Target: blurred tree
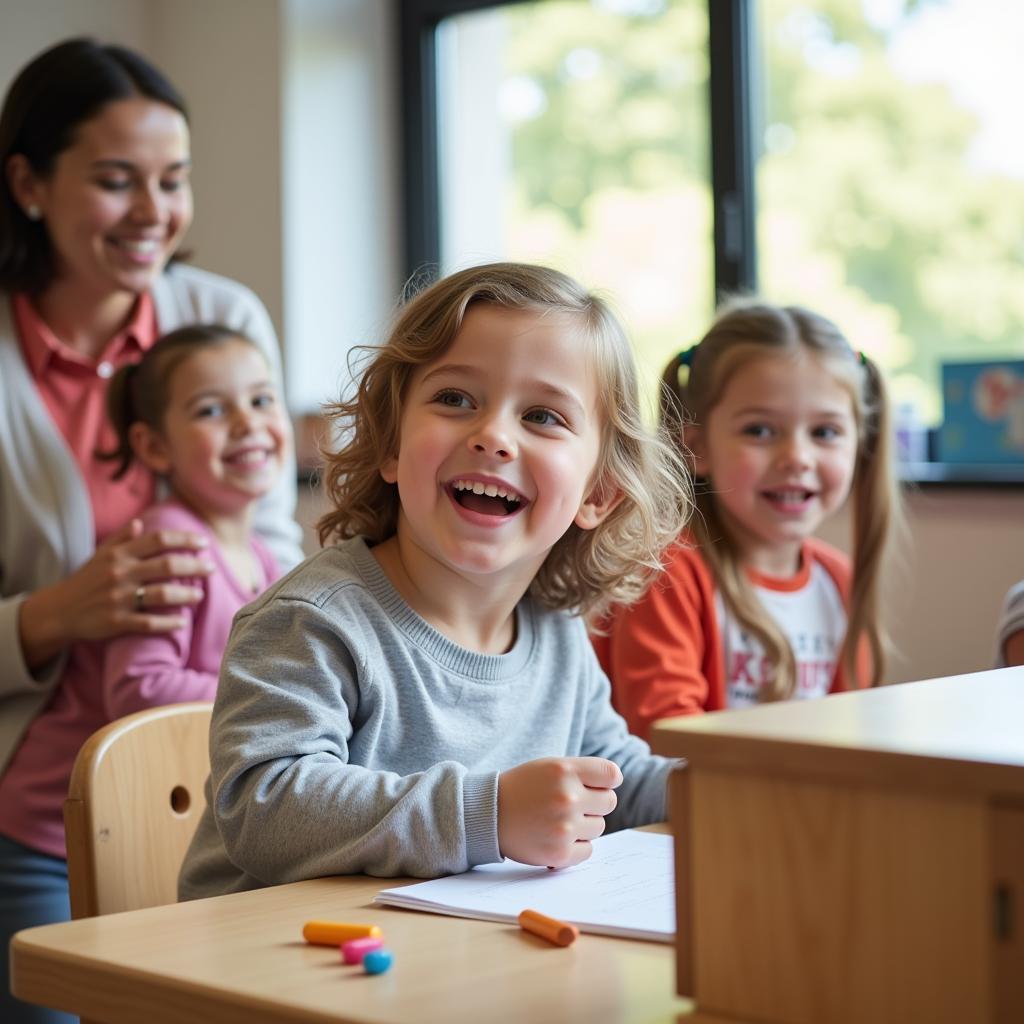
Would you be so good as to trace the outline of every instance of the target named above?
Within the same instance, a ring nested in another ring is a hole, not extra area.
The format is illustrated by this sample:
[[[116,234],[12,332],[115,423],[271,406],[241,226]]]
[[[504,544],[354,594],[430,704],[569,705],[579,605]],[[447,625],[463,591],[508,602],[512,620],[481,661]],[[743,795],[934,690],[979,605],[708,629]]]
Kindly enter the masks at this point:
[[[998,358],[1024,351],[1024,181],[973,165],[968,155],[980,127],[975,116],[960,105],[947,83],[907,81],[894,67],[889,54],[896,35],[927,7],[945,7],[943,0],[905,2],[882,26],[868,20],[861,0],[762,0],[760,11],[765,69],[763,152],[759,161],[758,194],[762,285],[769,294],[818,306],[889,368],[897,395],[916,401],[929,419],[939,419],[939,364],[945,359]]]
[[[938,364],[948,358],[989,358],[1024,352],[1024,181],[977,166],[967,157],[980,126],[944,83],[902,78],[890,57],[894,41],[925,9],[945,6],[945,0],[893,0],[885,20],[870,17],[866,0],[760,0],[758,11],[762,76],[757,83],[758,223],[760,289],[771,299],[803,302],[834,318],[855,344],[872,352],[889,370],[897,396],[914,401],[929,419],[939,417]],[[620,298],[648,375],[652,379],[671,353],[697,338],[710,316],[712,290],[707,93],[707,18],[704,0],[552,0],[502,7],[507,27],[506,74],[532,101],[510,111],[514,175],[505,205],[512,255],[556,263]]]
[[[531,110],[513,123],[514,184],[506,206],[511,248],[516,256],[550,261],[611,292],[631,329],[647,380],[653,384],[672,350],[689,345],[708,320],[713,303],[707,85],[707,14],[705,0],[594,3],[551,0],[504,8],[508,32],[506,67],[511,81],[528,81],[537,100]]]

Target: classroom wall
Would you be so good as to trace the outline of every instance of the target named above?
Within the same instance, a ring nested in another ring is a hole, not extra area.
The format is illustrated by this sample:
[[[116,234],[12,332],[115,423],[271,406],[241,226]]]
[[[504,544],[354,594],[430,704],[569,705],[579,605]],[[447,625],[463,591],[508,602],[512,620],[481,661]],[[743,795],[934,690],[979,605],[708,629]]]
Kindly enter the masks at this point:
[[[282,335],[285,302],[282,259],[282,80],[284,72],[281,33],[281,4],[274,0],[157,0],[145,5],[152,20],[154,42],[150,51],[152,58],[186,96],[191,122],[195,216],[187,241],[196,265],[240,280],[258,292]]]
[[[888,562],[887,622],[899,648],[887,678],[890,683],[977,671],[993,667],[995,652],[995,630],[1002,599],[1010,585],[1024,577],[1024,489],[989,490],[960,488],[930,489],[910,488],[906,494],[907,535]],[[845,512],[820,530],[825,539],[849,552],[849,519]]]
[[[75,35],[88,34],[116,40],[150,54],[153,37],[153,25],[150,10],[138,0],[7,0],[0,0],[0,89],[5,90],[15,73],[32,55],[60,39]]]
[[[391,310],[401,282],[398,116],[393,7],[378,0],[32,0],[0,0],[0,89],[31,54],[70,34],[89,33],[137,48],[161,65],[184,91],[192,109],[197,220],[190,237],[197,263],[245,282],[262,295],[282,335],[291,409],[306,412],[337,387],[349,346],[378,335]],[[1003,592],[1024,573],[1024,489],[1001,491],[952,489],[920,491],[908,497],[910,540],[902,562],[891,566],[890,618],[902,652],[890,675],[893,681],[978,670],[991,664],[994,626]],[[301,487],[299,513],[311,551],[317,546],[311,529],[322,503],[316,491]],[[848,547],[845,519],[824,529],[825,538]]]

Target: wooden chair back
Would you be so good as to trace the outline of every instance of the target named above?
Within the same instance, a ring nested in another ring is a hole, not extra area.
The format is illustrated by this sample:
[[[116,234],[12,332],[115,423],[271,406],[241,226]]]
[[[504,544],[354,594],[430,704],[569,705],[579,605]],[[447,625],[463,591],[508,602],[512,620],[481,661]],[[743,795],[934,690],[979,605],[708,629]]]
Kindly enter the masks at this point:
[[[124,717],[98,730],[85,742],[76,759],[64,808],[72,918],[76,919],[175,902],[179,868],[205,806],[204,785],[209,772],[208,740],[212,703],[194,702],[153,708]]]

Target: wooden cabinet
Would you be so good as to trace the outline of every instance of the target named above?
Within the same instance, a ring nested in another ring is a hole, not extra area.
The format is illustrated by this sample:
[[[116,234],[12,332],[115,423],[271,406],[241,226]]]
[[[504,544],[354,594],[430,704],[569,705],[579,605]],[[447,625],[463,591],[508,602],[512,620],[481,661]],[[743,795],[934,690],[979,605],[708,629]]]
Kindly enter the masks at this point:
[[[1024,1021],[1024,669],[1009,669],[659,723],[651,741],[656,752],[687,759],[672,781],[670,819],[676,839],[678,916],[677,977],[679,994],[695,998],[699,1009],[732,1019],[797,1024],[926,1024]]]

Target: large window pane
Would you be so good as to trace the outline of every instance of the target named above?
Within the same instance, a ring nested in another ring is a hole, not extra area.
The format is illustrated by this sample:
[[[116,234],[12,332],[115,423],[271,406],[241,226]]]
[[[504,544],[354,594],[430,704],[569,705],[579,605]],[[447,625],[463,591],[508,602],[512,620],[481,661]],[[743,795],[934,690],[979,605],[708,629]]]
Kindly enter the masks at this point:
[[[807,303],[835,319],[855,342],[877,357],[888,370],[898,400],[913,403],[927,423],[941,416],[940,365],[943,360],[1000,358],[1024,354],[1024,163],[1019,98],[1024,92],[1024,73],[1018,50],[1024,35],[1024,5],[994,0],[759,0],[757,11],[764,76],[762,121],[755,142],[760,148],[757,181],[760,286],[772,296]]]
[[[654,381],[672,351],[689,344],[705,325],[713,306],[711,201],[708,181],[707,18],[704,0],[549,0],[496,7],[444,20],[438,32],[442,263],[444,271],[492,258],[522,259],[556,266],[609,294],[629,325],[649,381]]]

